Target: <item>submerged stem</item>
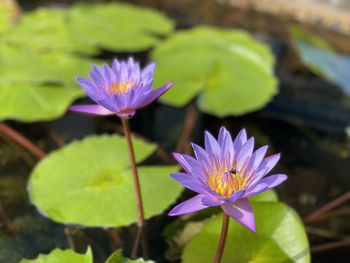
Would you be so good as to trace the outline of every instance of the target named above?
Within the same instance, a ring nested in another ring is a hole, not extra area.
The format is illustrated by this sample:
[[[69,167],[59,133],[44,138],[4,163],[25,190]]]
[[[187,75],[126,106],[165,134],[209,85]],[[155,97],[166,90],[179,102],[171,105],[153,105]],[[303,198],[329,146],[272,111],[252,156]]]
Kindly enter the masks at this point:
[[[224,212],[222,226],[219,243],[217,249],[215,257],[213,261],[213,263],[220,263],[223,253],[225,245],[228,230],[229,222],[229,216],[225,213]]]
[[[33,143],[18,132],[13,129],[9,126],[4,123],[0,123],[0,131],[20,145],[24,148],[26,149],[39,158],[39,159],[44,157],[46,154],[46,153]]]
[[[138,216],[138,230],[136,239],[135,239],[131,255],[134,259],[137,255],[137,253],[140,242],[143,229],[144,225],[144,215],[142,199],[141,191],[140,186],[137,169],[136,166],[135,156],[133,146],[131,138],[131,134],[128,120],[122,118],[122,122],[125,136],[127,141],[129,156],[132,173],[135,193],[136,197],[136,201]]]

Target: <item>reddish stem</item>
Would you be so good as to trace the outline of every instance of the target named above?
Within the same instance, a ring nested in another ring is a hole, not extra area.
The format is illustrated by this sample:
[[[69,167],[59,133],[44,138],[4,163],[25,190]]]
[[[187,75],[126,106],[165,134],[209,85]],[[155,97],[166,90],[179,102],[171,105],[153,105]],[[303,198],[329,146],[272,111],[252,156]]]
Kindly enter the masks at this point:
[[[310,223],[315,221],[319,218],[325,213],[330,210],[336,207],[349,200],[350,200],[350,192],[348,192],[326,204],[309,215],[304,219],[305,224],[306,223]]]
[[[199,113],[194,101],[188,107],[186,113],[185,119],[184,122],[184,126],[182,134],[175,149],[175,152],[183,152],[188,154],[191,152],[191,148],[190,141],[193,131],[193,130],[198,119]]]
[[[228,230],[229,222],[229,216],[224,213],[223,214],[223,219],[221,233],[219,242],[214,260],[213,259],[213,263],[220,263],[223,253],[226,241],[227,234]]]
[[[346,240],[337,241],[324,244],[315,246],[310,249],[312,253],[320,253],[326,251],[333,250],[344,247],[350,247],[350,240],[346,239]]]
[[[122,117],[122,122],[125,136],[127,142],[130,162],[132,173],[135,193],[136,197],[136,201],[138,216],[138,231],[134,243],[131,255],[134,258],[136,258],[143,230],[144,224],[144,213],[142,199],[141,191],[138,174],[136,166],[136,162],[135,157],[133,146],[131,138],[131,134],[128,119],[123,119]]]
[[[47,154],[37,146],[34,144],[29,140],[19,133],[4,123],[0,123],[0,132],[4,133],[5,135],[9,137],[13,140],[15,141],[24,148],[31,152],[32,153],[39,158],[39,159],[44,157]]]

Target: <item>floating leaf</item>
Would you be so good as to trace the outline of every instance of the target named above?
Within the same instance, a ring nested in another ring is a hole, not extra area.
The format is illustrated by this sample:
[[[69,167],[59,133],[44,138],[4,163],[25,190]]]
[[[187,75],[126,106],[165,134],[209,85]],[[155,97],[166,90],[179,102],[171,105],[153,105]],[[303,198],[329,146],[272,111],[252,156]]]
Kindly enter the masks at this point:
[[[134,6],[129,4],[113,3],[108,4],[84,5],[83,4],[74,6],[70,11],[69,16],[69,21],[71,32],[79,42],[87,43],[93,46],[95,45],[107,49],[117,51],[138,51],[148,49],[158,42],[158,35],[164,35],[169,33],[173,28],[172,22],[163,15],[154,10]]]
[[[4,45],[0,47],[0,57],[1,61],[0,68],[0,83],[45,83],[45,82],[65,84],[68,86],[75,85],[74,77],[79,74],[84,75],[91,67],[91,60],[80,57],[58,52],[52,53],[32,53],[25,50]]]
[[[282,203],[276,202],[254,202],[252,204],[256,220],[257,232],[253,233],[235,221],[231,220],[223,257],[221,263],[259,262],[264,263],[296,262],[301,263],[310,263],[310,258],[309,247],[307,237],[302,222],[293,209]],[[195,262],[211,262],[214,257],[220,234],[222,219],[222,213],[221,215],[207,221],[202,232],[193,238],[185,249],[182,262],[186,263]]]
[[[78,43],[69,30],[69,26],[66,21],[67,11],[66,9],[40,8],[39,9],[29,12],[23,14],[17,26],[12,30],[8,32],[4,38],[4,42],[32,51],[51,51],[70,52],[75,51],[89,53],[96,53],[95,49],[83,42]]]
[[[117,250],[107,259],[106,263],[152,263],[155,261],[146,261],[141,258],[139,259],[133,260],[125,258],[123,256],[121,252],[121,250]]]
[[[1,0],[0,3],[0,33],[4,32],[11,28],[14,24],[15,20],[19,13],[19,8],[14,0]]]
[[[77,253],[72,250],[65,250],[57,249],[53,250],[50,254],[46,255],[39,255],[38,258],[31,260],[27,259],[23,259],[19,262],[22,263],[59,263],[63,262],[80,263],[93,263],[93,258],[92,253],[90,248],[89,247],[85,254],[81,254]]]
[[[0,47],[0,57],[1,61],[0,66],[0,101],[1,105],[0,112],[0,119],[14,119],[24,121],[33,121],[50,120],[59,117],[65,112],[68,105],[75,99],[83,95],[83,91],[76,86],[74,79],[74,75],[85,72],[91,67],[89,60],[66,54],[56,53],[32,53],[5,45]]]
[[[18,120],[26,122],[49,120],[56,118],[64,114],[68,106],[78,97],[82,95],[81,91],[77,89],[67,88],[59,86],[49,85],[37,85],[28,83],[16,84],[0,84],[0,120],[5,120],[9,119],[14,120]]]
[[[87,226],[116,227],[130,224],[136,221],[137,216],[134,191],[125,138],[118,136],[92,136],[81,141],[75,142],[51,154],[40,162],[32,173],[29,183],[29,191],[31,200],[42,212],[53,220],[61,223],[76,224]],[[177,166],[139,166],[140,181],[145,209],[145,217],[149,218],[163,212],[176,198],[180,194],[182,187],[172,182],[168,174],[177,170]],[[155,145],[146,143],[136,138],[134,142],[137,163],[141,162],[154,151]]]
[[[170,80],[174,82],[174,87],[161,97],[161,101],[167,104],[180,107],[186,104],[198,95],[197,104],[202,111],[222,117],[229,115],[239,115],[262,108],[277,92],[277,82],[273,73],[274,59],[268,47],[256,41],[246,32],[235,30],[226,30],[203,26],[188,30],[184,30],[172,35],[169,39],[159,44],[152,54],[152,58],[158,63],[155,75],[156,85]]]
[[[303,63],[309,67],[314,73],[319,75],[340,86],[346,95],[350,96],[350,77],[349,73],[350,63],[350,56],[338,54],[334,52],[332,48],[326,41],[319,37],[315,35],[303,30],[299,27],[293,27],[290,31],[297,44],[298,51],[301,59]]]

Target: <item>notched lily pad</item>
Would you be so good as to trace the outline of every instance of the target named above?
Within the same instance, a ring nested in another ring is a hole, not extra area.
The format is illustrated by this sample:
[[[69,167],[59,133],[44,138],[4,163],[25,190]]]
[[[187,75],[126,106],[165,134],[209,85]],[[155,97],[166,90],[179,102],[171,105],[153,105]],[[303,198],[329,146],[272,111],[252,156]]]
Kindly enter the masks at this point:
[[[74,51],[88,53],[96,53],[96,50],[92,47],[83,42],[77,42],[69,30],[69,26],[67,23],[67,9],[41,8],[36,9],[36,10],[24,13],[19,20],[16,26],[4,36],[3,41],[10,44],[27,50],[39,52],[57,51],[62,52],[72,52]]]
[[[184,106],[195,97],[198,96],[197,104],[202,111],[222,117],[230,115],[240,115],[263,108],[277,92],[277,81],[273,73],[274,57],[267,46],[254,40],[249,34],[243,31],[218,29],[213,27],[200,26],[189,30],[180,31],[174,34],[167,40],[159,44],[152,54],[152,58],[157,62],[155,77],[156,85],[170,80],[174,82],[174,87],[161,97],[161,102],[179,107]]]
[[[169,34],[172,30],[174,25],[170,20],[160,13],[154,10],[139,7],[127,4],[115,3],[86,5],[80,4],[73,7],[69,12],[69,25],[72,35],[74,35],[77,41],[115,51],[139,51],[147,49],[153,46],[159,40],[159,36]]]
[[[222,261],[222,263],[256,262],[269,263],[291,262],[306,263],[310,263],[310,255],[307,237],[302,223],[300,219],[293,209],[282,203],[276,202],[253,202],[252,204],[257,226],[257,232],[253,233],[232,219],[230,221],[230,225]],[[202,232],[193,238],[189,243],[185,249],[182,258],[184,263],[197,262],[212,262],[216,249],[220,234],[222,219],[222,214],[214,218],[206,221]]]
[[[90,248],[89,247],[85,254],[81,254],[77,253],[72,250],[66,250],[56,249],[52,251],[47,255],[40,255],[35,259],[29,260],[31,259],[23,259],[19,262],[22,263],[57,263],[61,262],[82,263],[93,263],[93,258],[92,253]]]
[[[127,225],[136,222],[137,216],[134,191],[125,138],[121,136],[92,136],[80,141],[74,142],[51,154],[40,162],[33,171],[30,179],[28,188],[31,200],[38,209],[53,220],[62,223],[101,227],[115,227]],[[145,211],[145,217],[149,218],[161,213],[176,200],[182,189],[180,185],[172,183],[169,173],[178,170],[178,166],[138,166]],[[155,150],[155,145],[147,143],[138,139],[134,139],[134,144],[137,162],[141,162]]]
[[[137,259],[134,260],[123,257],[121,250],[117,250],[107,259],[106,263],[154,263],[154,261],[148,261],[150,260],[145,261],[145,260],[141,258]]]

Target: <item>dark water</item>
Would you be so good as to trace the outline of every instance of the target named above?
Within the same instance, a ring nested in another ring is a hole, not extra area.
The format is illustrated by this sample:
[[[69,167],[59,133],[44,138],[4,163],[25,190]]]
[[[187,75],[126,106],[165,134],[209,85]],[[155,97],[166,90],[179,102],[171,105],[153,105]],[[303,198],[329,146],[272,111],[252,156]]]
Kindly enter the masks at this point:
[[[179,1],[179,7],[172,1],[143,1],[142,4],[150,4],[165,11],[172,17],[176,19],[181,28],[201,23],[208,23],[229,27],[236,26],[251,29],[258,37],[271,45],[277,57],[276,73],[280,81],[280,92],[267,107],[260,111],[240,117],[221,119],[205,114],[200,114],[193,132],[192,140],[197,143],[203,143],[202,135],[204,130],[208,130],[216,134],[220,126],[224,125],[233,132],[239,131],[242,127],[246,127],[249,134],[255,136],[258,145],[269,144],[271,152],[282,152],[282,159],[279,165],[279,170],[289,175],[289,180],[278,188],[280,199],[294,207],[302,217],[350,189],[350,156],[349,141],[344,132],[345,127],[350,124],[350,101],[339,88],[311,73],[297,62],[296,55],[284,33],[283,24],[277,26],[272,17],[256,17],[256,24],[244,18],[237,21],[231,18],[230,9],[220,7],[206,1],[200,6],[192,4],[190,10],[184,10],[182,4],[187,1]],[[55,247],[67,247],[68,245],[63,226],[52,222],[39,215],[29,203],[26,191],[26,181],[36,159],[5,141],[0,140],[0,202],[20,231],[20,241],[15,241],[2,224],[0,234],[0,262],[17,262],[20,257],[34,257],[40,252],[48,252]],[[73,114],[68,114],[61,119],[50,123],[23,124],[14,122],[8,122],[47,151],[54,150],[57,146],[49,131],[53,129],[67,142],[92,133],[114,132],[111,123],[119,121],[112,118],[102,119],[90,118]],[[176,109],[159,104],[155,104],[139,112],[131,123],[133,130],[158,143],[167,153],[174,149],[182,130],[186,109]],[[97,229],[80,230],[70,229],[78,251],[83,251],[86,244],[92,244],[97,262],[102,262],[110,252],[110,244],[104,231]],[[164,256],[166,247],[160,228],[173,220],[165,216],[160,216],[151,220],[148,226],[149,256],[159,262],[165,262]],[[311,226],[324,229],[343,235],[350,235],[349,215],[328,218]],[[313,262],[342,262],[350,256],[349,248],[341,248],[313,255]],[[129,234],[135,230],[131,227],[120,230],[120,236],[126,240],[123,245],[126,253],[130,250]],[[313,235],[309,235],[311,246],[326,243],[334,240]],[[45,2],[38,1],[19,1],[27,10]],[[147,51],[135,55],[141,62],[147,59]],[[146,162],[151,163],[165,162],[155,155]],[[126,56],[129,54],[116,54],[104,53],[103,58],[110,58],[116,55]],[[266,28],[268,19],[273,20],[273,26]],[[51,2],[69,3],[73,1],[50,1]]]

